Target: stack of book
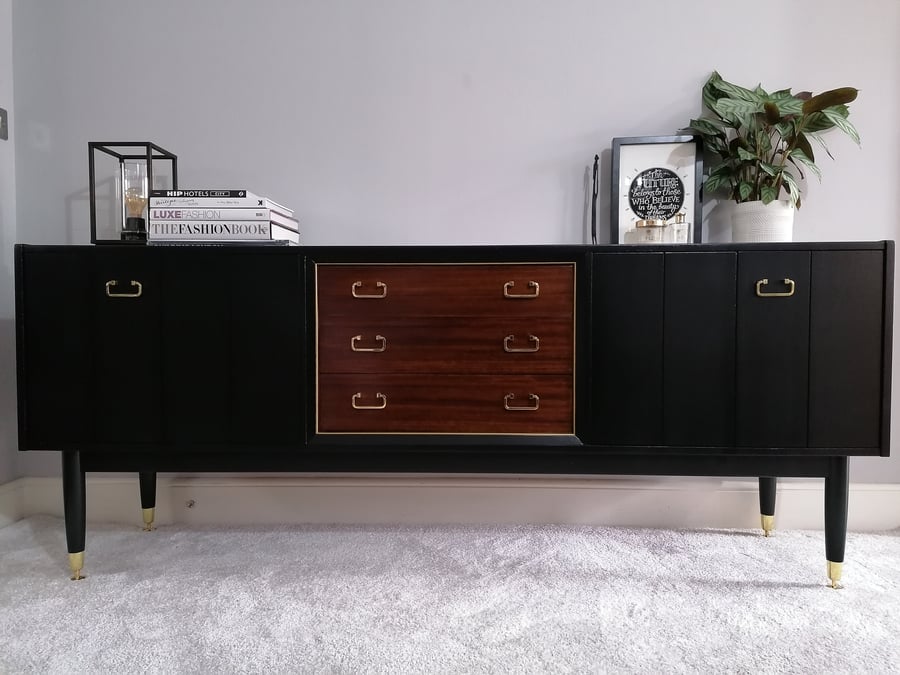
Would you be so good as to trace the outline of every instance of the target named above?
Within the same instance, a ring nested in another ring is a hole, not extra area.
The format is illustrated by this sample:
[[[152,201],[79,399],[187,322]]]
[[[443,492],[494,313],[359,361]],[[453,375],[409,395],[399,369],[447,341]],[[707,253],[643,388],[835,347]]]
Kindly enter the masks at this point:
[[[150,190],[147,241],[151,244],[235,244],[300,245],[299,222],[293,215],[293,210],[264,197],[259,196],[247,190],[192,189],[188,190]]]

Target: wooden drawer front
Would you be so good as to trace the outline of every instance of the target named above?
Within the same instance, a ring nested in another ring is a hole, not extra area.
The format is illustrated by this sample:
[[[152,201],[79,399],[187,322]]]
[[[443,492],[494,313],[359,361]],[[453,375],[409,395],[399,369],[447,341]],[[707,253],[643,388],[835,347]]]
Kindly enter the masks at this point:
[[[406,265],[337,265],[319,264],[317,268],[318,317],[350,316],[361,318],[448,316],[553,317],[572,318],[574,309],[574,264]]]
[[[573,325],[571,319],[516,319],[484,318],[462,321],[457,318],[431,318],[415,320],[377,320],[342,317],[320,321],[318,343],[319,373],[483,373],[487,372],[531,374],[548,373],[570,374],[573,370]]]
[[[437,375],[425,377],[414,375],[323,375],[320,379],[318,430],[322,432],[365,433],[461,433],[544,434],[573,434],[572,378],[552,376]]]

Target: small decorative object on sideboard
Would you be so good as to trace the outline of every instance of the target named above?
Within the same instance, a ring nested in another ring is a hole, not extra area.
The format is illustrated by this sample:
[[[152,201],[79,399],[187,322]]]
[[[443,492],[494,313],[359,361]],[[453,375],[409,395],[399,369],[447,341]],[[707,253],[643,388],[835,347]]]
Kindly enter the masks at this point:
[[[732,218],[732,240],[737,241],[792,241],[794,211],[801,206],[801,188],[794,171],[803,179],[805,170],[822,179],[810,140],[815,140],[831,156],[819,134],[837,128],[859,144],[859,134],[850,122],[848,104],[856,99],[858,91],[851,87],[832,89],[816,95],[806,92],[792,94],[789,88],[770,93],[758,86],[751,90],[726,81],[714,71],[702,89],[703,103],[711,115],[690,121],[689,130],[701,136],[709,157],[713,157],[704,186],[707,195],[722,191],[735,203]]]
[[[690,135],[614,138],[612,144],[611,222],[610,243],[684,243],[701,241],[700,223],[702,163],[702,155],[699,137]]]
[[[145,243],[147,238],[145,214],[151,189],[177,188],[177,156],[151,142],[127,142],[89,142],[89,179],[91,243]]]

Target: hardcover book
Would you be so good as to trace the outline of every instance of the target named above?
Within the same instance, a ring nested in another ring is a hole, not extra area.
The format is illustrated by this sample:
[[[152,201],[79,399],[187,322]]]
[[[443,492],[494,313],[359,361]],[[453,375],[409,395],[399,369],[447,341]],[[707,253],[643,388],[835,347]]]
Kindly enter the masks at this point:
[[[255,240],[272,238],[271,227],[269,221],[149,221],[147,234],[148,240],[160,239],[173,240],[183,239],[200,240]]]
[[[265,208],[211,207],[171,207],[163,208],[151,206],[148,213],[150,222],[159,221],[190,221],[194,220],[211,221],[223,220],[240,221],[270,220],[270,211]]]
[[[263,208],[276,211],[289,217],[293,215],[293,210],[278,203],[266,197],[262,197],[247,190],[150,190],[149,203],[150,208],[159,207],[186,208],[210,208],[223,207],[246,208]]]

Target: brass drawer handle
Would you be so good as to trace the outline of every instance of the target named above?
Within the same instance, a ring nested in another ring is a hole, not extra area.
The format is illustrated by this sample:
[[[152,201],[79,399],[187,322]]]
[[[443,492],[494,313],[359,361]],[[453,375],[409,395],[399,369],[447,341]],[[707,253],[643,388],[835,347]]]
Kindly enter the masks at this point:
[[[361,294],[357,292],[357,289],[362,287],[363,283],[362,281],[357,281],[352,284],[351,289],[352,296],[355,298],[366,299],[380,299],[386,297],[387,293],[387,285],[384,283],[379,281],[375,283],[376,288],[382,289],[380,294]]]
[[[510,405],[510,401],[516,397],[512,392],[504,396],[504,408],[509,411],[538,411],[540,400],[538,395],[533,394],[529,394],[529,400],[533,402],[533,405],[525,406],[514,406]]]
[[[504,344],[504,351],[510,353],[533,353],[539,351],[540,345],[540,339],[533,335],[529,335],[528,339],[534,346],[517,348],[511,346],[514,340],[514,335],[511,334],[505,337],[503,342]]]
[[[114,298],[137,298],[142,296],[142,285],[140,282],[133,280],[129,281],[132,288],[136,288],[136,291],[130,292],[112,292],[111,289],[119,285],[117,280],[108,280],[105,285],[105,292],[107,297]]]
[[[505,283],[503,289],[504,297],[514,299],[533,299],[539,297],[540,287],[539,282],[533,281],[529,281],[527,286],[533,290],[533,293],[523,294],[519,294],[511,293],[510,290],[515,284],[514,280]]]
[[[362,392],[357,392],[352,397],[351,404],[354,409],[361,410],[378,410],[386,408],[387,404],[387,399],[382,393],[375,393],[375,398],[381,400],[380,404],[372,405],[361,405],[356,402],[362,397]]]
[[[789,290],[785,292],[763,292],[761,287],[768,285],[769,281],[767,278],[756,281],[756,295],[759,297],[791,297],[795,291],[795,283],[792,279],[786,278],[782,282],[787,286]]]
[[[362,340],[362,335],[358,335],[351,337],[351,350],[355,352],[384,352],[386,349],[386,338],[381,335],[375,335],[375,341],[380,343],[380,345],[376,347],[360,347],[356,344]]]

